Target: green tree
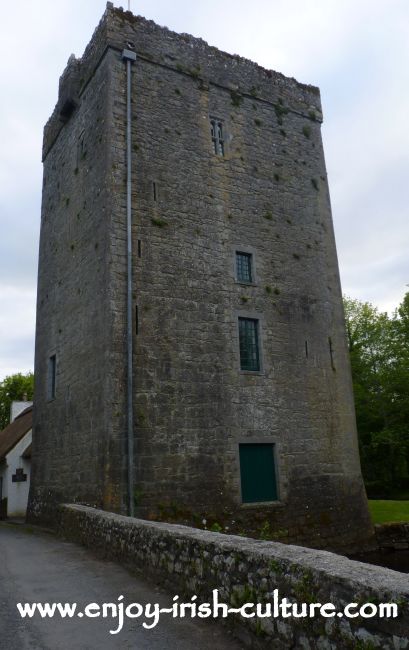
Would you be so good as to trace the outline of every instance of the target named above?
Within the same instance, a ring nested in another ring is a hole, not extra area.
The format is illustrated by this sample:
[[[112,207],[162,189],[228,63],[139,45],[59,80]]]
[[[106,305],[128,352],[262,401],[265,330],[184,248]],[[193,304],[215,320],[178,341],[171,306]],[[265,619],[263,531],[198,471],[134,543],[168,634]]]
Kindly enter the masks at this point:
[[[344,299],[347,333],[351,362],[358,430],[363,474],[369,493],[375,496],[387,496],[409,486],[409,292],[402,303],[390,318],[387,313],[380,312],[373,305],[348,298]]]
[[[32,372],[28,372],[27,374],[18,373],[5,377],[0,383],[0,430],[4,429],[10,421],[10,410],[12,400],[21,401],[25,400],[32,401],[33,397],[34,381],[34,376]]]

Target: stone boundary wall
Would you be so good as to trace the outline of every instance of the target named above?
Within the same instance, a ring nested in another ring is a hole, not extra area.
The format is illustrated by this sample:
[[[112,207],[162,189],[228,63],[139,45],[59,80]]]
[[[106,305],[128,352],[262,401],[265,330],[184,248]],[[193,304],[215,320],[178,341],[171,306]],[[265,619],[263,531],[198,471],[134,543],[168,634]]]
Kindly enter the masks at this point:
[[[409,549],[409,523],[390,523],[386,524],[381,524],[375,525],[375,532],[377,543],[380,549],[385,550],[405,550]]]
[[[238,607],[247,602],[272,602],[273,589],[278,589],[280,598],[287,597],[290,601],[332,603],[340,610],[348,603],[375,603],[397,602],[400,615],[395,619],[348,619],[344,618],[284,619],[262,618],[258,620],[228,617],[228,624],[234,622],[234,631],[245,643],[254,648],[321,650],[343,649],[366,650],[378,648],[395,650],[409,648],[409,577],[405,574],[347,559],[329,552],[209,532],[183,526],[133,519],[79,505],[62,505],[59,534],[68,540],[83,544],[108,559],[117,561],[133,569],[138,569],[167,585],[173,594],[189,598],[195,594],[205,603],[214,588],[219,590],[219,601]]]

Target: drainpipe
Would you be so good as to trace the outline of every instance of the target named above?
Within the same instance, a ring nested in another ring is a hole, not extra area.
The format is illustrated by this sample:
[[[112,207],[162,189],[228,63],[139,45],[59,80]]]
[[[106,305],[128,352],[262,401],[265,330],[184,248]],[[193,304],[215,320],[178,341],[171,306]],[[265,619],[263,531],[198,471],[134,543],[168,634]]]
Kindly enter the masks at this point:
[[[136,53],[130,50],[124,49],[122,53],[122,58],[126,63],[127,88],[126,93],[126,111],[127,115],[126,136],[126,156],[127,178],[127,205],[126,209],[127,215],[127,472],[128,494],[128,515],[134,517],[134,443],[133,410],[133,324],[132,313],[133,309],[132,292],[132,207],[131,184],[131,129],[132,125],[131,104],[131,65],[136,59]]]

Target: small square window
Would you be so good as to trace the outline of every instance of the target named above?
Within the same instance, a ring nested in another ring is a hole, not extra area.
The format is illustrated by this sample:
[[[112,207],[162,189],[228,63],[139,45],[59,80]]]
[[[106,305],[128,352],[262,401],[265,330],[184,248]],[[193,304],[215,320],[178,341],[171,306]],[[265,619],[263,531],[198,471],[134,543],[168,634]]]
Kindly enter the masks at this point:
[[[48,365],[48,374],[47,395],[49,400],[55,399],[56,393],[56,355],[49,356]]]
[[[210,121],[211,131],[211,135],[214,151],[216,155],[224,156],[224,142],[223,125],[221,121],[212,117]]]
[[[278,496],[275,466],[275,445],[270,443],[247,443],[239,445],[240,471],[242,503],[257,503],[277,500]]]
[[[247,371],[260,371],[259,338],[259,323],[258,319],[246,318],[239,317],[239,336],[240,358],[240,369]]]
[[[252,265],[252,254],[238,251],[236,253],[236,277],[238,282],[247,283],[249,284],[253,282]]]

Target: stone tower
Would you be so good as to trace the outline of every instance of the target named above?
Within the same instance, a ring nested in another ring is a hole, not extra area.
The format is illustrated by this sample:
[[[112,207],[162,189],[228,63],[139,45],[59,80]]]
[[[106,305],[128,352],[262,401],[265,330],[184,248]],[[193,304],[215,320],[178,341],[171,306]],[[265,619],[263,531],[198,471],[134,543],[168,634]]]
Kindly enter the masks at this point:
[[[81,59],[71,57],[60,81],[58,103],[44,131],[44,177],[37,305],[33,475],[30,503],[30,519],[54,520],[58,502],[81,502],[125,514],[133,504],[137,516],[216,521],[232,530],[272,530],[281,539],[328,547],[355,545],[372,535],[360,469],[349,363],[344,326],[340,284],[320,128],[322,119],[319,90],[216,49],[186,34],[180,35],[109,5]],[[131,239],[127,242],[127,217],[132,218]]]

